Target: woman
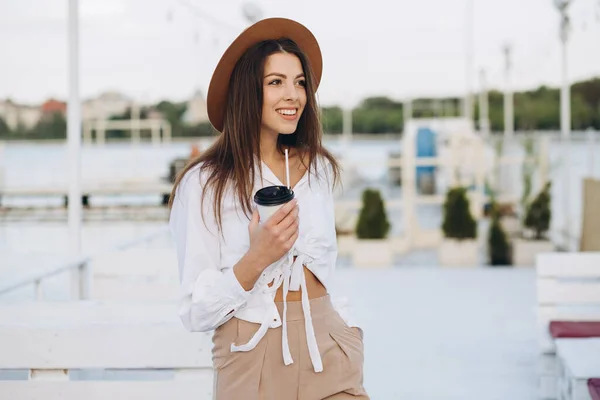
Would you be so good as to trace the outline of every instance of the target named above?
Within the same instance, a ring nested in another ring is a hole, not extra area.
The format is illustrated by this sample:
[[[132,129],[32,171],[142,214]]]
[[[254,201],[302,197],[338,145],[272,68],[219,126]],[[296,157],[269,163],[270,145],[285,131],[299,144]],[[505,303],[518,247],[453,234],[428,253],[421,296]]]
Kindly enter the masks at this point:
[[[214,394],[217,400],[257,399],[289,400],[344,399],[369,399],[363,387],[363,354],[362,331],[349,318],[345,309],[333,306],[328,287],[336,264],[337,252],[332,191],[340,173],[336,159],[321,145],[322,133],[315,93],[321,79],[322,65],[320,49],[312,33],[301,24],[287,19],[273,18],[260,21],[244,31],[224,53],[213,74],[207,98],[209,120],[220,133],[214,144],[189,164],[176,181],[171,197],[170,225],[176,243],[182,292],[180,313],[184,326],[191,331],[213,331]],[[265,186],[283,186],[287,183],[285,150],[289,151],[289,184],[296,196],[266,220],[261,220],[252,200],[254,193]]]

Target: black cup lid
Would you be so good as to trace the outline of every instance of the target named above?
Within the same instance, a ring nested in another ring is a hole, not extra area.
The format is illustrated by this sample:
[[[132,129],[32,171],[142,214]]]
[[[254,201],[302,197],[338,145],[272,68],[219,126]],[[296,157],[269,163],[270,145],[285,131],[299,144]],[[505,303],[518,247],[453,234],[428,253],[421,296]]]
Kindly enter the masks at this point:
[[[270,186],[258,190],[254,196],[254,202],[259,205],[264,206],[274,206],[286,203],[294,198],[294,191],[285,186]]]

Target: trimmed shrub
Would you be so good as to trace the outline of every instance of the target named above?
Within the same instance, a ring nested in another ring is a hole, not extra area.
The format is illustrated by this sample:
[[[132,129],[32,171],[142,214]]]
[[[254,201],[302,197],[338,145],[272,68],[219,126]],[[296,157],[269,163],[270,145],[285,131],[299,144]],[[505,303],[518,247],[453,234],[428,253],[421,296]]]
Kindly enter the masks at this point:
[[[445,237],[447,238],[460,240],[475,239],[477,235],[477,229],[476,222],[470,212],[469,203],[465,188],[461,187],[456,187],[449,190],[446,195],[446,199],[444,205],[444,212],[442,228]]]
[[[386,237],[390,229],[390,224],[388,220],[383,200],[379,191],[372,189],[367,189],[363,191],[362,198],[362,206],[357,223],[356,230],[356,234],[359,239],[382,239]]]
[[[540,240],[544,239],[548,230],[549,230],[551,218],[551,197],[550,192],[551,184],[549,181],[527,208],[524,223],[525,227],[533,231],[535,240]]]

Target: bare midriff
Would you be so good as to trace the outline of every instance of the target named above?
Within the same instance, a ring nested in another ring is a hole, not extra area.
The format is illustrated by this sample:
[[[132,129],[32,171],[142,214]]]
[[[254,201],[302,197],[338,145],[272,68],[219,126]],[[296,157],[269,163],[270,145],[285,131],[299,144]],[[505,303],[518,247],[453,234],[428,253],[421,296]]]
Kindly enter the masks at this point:
[[[306,281],[306,285],[309,299],[321,297],[327,295],[327,291],[323,284],[319,281],[317,277],[304,265],[304,272]],[[287,301],[301,301],[302,289],[298,291],[288,291]],[[278,289],[275,296],[274,301],[277,302],[283,302],[283,283]],[[272,286],[273,282],[268,285]]]

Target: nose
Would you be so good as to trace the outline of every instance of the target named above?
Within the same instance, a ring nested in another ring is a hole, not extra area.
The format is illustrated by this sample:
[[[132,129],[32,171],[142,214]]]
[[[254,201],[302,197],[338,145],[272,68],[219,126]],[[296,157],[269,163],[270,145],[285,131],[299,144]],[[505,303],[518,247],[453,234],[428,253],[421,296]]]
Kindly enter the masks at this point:
[[[292,82],[291,82],[285,85],[284,99],[287,101],[294,101],[298,100],[299,95],[298,94],[298,90],[294,83]]]

